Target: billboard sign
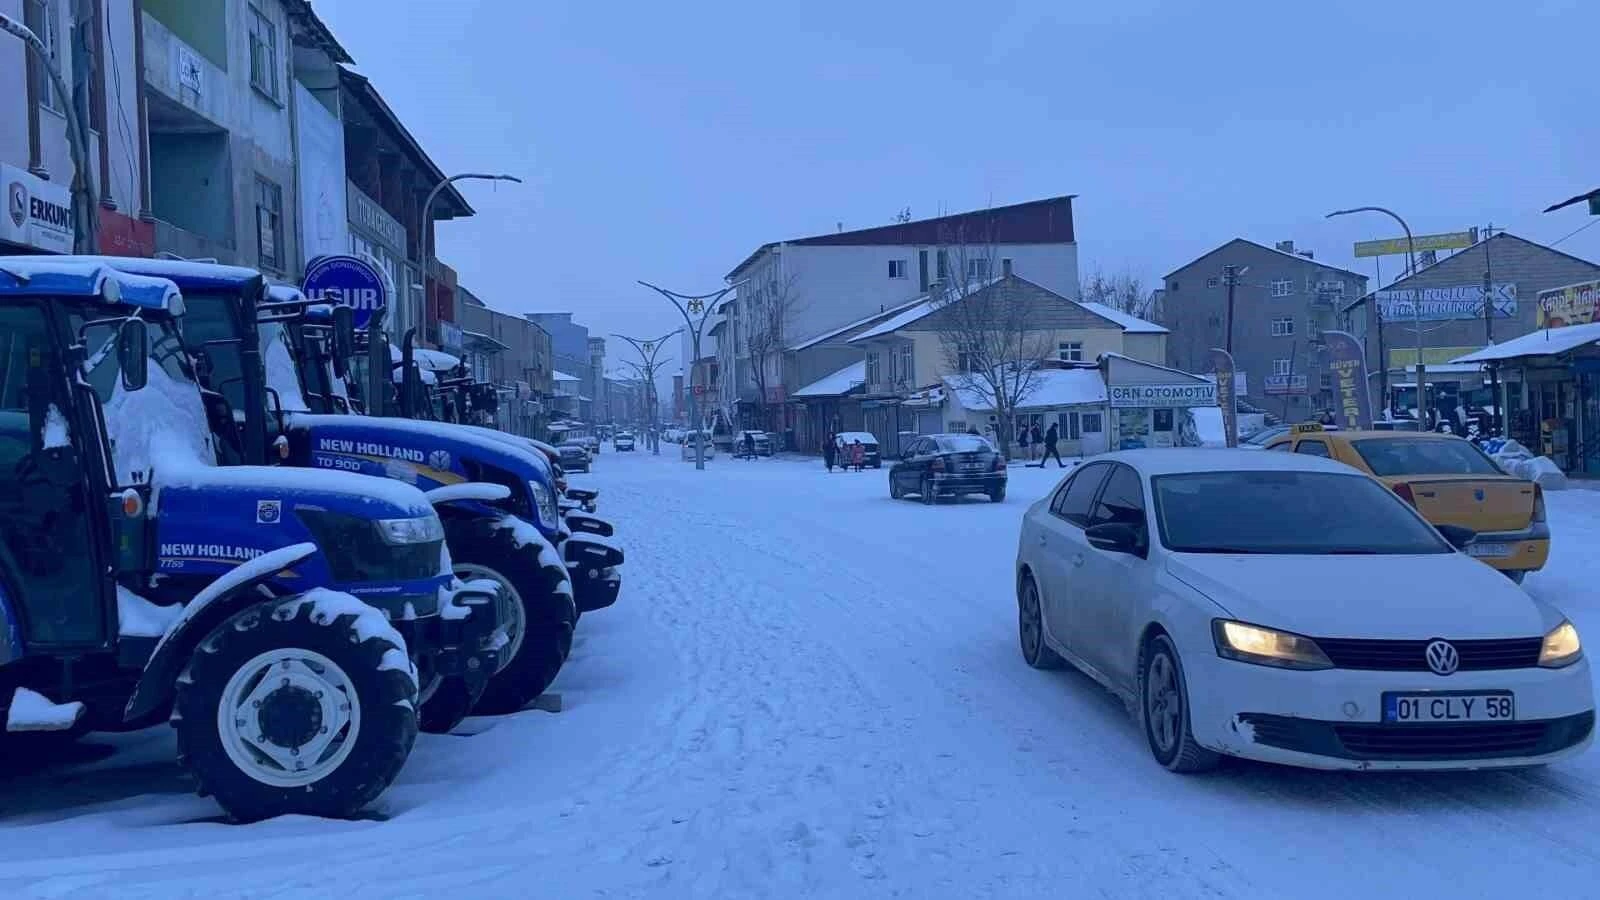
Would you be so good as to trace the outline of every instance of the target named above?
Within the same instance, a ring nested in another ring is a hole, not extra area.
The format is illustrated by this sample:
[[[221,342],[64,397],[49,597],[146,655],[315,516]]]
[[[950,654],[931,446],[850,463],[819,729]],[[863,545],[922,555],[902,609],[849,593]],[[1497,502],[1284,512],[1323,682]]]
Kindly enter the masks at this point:
[[[1266,376],[1264,380],[1264,393],[1268,395],[1302,395],[1308,393],[1308,376],[1304,374],[1297,374],[1293,375],[1276,375]]]
[[[1477,242],[1478,230],[1474,228],[1466,231],[1413,236],[1409,246],[1405,237],[1356,242],[1354,246],[1354,256],[1359,258],[1392,255],[1406,255],[1409,248],[1417,252],[1459,249],[1469,247]]]
[[[1482,319],[1484,310],[1483,297],[1484,293],[1482,284],[1465,284],[1456,286],[1387,289],[1374,292],[1381,316],[1386,321],[1410,321],[1420,318],[1427,321]],[[1494,318],[1514,318],[1517,311],[1517,287],[1515,283],[1495,283],[1492,289],[1492,305]]]
[[[1217,384],[1207,381],[1165,384],[1107,385],[1108,404],[1113,408],[1150,408],[1217,406]]]
[[[1235,361],[1229,352],[1220,348],[1211,348],[1210,353],[1211,362],[1216,374],[1217,398],[1223,418],[1225,445],[1229,447],[1236,447],[1238,443],[1237,406],[1237,380],[1235,376]]]
[[[1339,427],[1346,429],[1368,429],[1372,423],[1372,408],[1365,356],[1360,342],[1351,334],[1341,331],[1324,331],[1323,335],[1333,379]]]
[[[354,323],[357,330],[366,329],[374,313],[387,307],[387,290],[382,273],[366,260],[346,255],[330,255],[314,259],[308,265],[302,284],[302,291],[307,297],[352,307],[354,311]]]
[[[1596,310],[1600,303],[1600,279],[1539,292],[1536,328],[1551,328],[1577,324],[1586,324],[1596,321]]]

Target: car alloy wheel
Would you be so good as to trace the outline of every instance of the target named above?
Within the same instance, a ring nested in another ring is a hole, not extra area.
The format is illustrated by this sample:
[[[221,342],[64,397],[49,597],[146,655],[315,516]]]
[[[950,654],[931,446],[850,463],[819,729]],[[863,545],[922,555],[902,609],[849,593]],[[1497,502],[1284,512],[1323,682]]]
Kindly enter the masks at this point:
[[[1060,668],[1062,659],[1045,644],[1043,634],[1042,611],[1037,586],[1031,576],[1024,576],[1018,596],[1019,638],[1024,661],[1033,668],[1044,669]]]
[[[1164,634],[1158,634],[1150,640],[1145,650],[1140,682],[1140,715],[1152,754],[1160,765],[1174,772],[1189,773],[1204,771],[1215,767],[1220,759],[1218,754],[1201,746],[1193,737],[1187,700],[1187,686],[1179,656],[1170,638]]]

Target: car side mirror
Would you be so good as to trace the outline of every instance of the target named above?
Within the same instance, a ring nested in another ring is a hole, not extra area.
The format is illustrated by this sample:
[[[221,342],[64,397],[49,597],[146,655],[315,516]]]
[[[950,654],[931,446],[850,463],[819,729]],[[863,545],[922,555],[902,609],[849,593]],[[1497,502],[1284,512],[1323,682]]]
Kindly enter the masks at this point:
[[[117,352],[122,384],[126,391],[137,391],[146,386],[148,379],[147,325],[142,319],[132,318],[122,323],[118,336]]]
[[[1477,533],[1472,529],[1457,525],[1447,524],[1442,524],[1435,527],[1441,535],[1458,551],[1463,551],[1474,542]]]
[[[1131,524],[1119,522],[1112,522],[1094,525],[1087,528],[1084,533],[1087,541],[1093,547],[1110,552],[1122,553],[1144,557],[1146,553],[1145,541],[1141,529]]]

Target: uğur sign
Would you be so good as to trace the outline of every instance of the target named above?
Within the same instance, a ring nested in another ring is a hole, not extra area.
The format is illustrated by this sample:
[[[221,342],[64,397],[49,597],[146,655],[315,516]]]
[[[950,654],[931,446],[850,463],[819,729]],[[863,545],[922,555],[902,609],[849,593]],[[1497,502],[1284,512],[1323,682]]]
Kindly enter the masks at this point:
[[[361,258],[345,255],[329,255],[313,259],[308,265],[302,284],[302,291],[309,298],[320,299],[330,303],[348,306],[354,310],[354,325],[358,330],[365,329],[376,312],[387,307],[387,292],[383,277],[376,267]]]

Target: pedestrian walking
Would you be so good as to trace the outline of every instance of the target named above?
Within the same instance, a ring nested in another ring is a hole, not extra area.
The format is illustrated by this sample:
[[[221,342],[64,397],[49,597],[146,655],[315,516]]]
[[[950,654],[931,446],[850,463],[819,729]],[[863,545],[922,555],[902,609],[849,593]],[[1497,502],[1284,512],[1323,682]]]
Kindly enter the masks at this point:
[[[755,441],[751,432],[746,431],[743,436],[743,444],[744,454],[747,459],[754,460],[756,456]]]
[[[855,439],[851,447],[851,462],[857,472],[862,472],[864,463],[864,447],[859,439]]]
[[[1037,467],[1043,468],[1050,458],[1054,457],[1060,467],[1064,467],[1064,463],[1059,453],[1057,445],[1059,437],[1058,427],[1057,423],[1052,423],[1043,438],[1043,451]]]
[[[830,474],[833,470],[836,459],[837,448],[834,435],[830,433],[826,436],[823,447],[823,456],[826,469]]]
[[[1027,425],[1023,425],[1018,429],[1017,436],[1017,442],[1024,460],[1030,462],[1032,461],[1032,454],[1029,437],[1030,437]]]
[[[849,452],[842,435],[837,435],[834,440],[836,457],[840,472],[847,471],[849,465],[848,454]]]

